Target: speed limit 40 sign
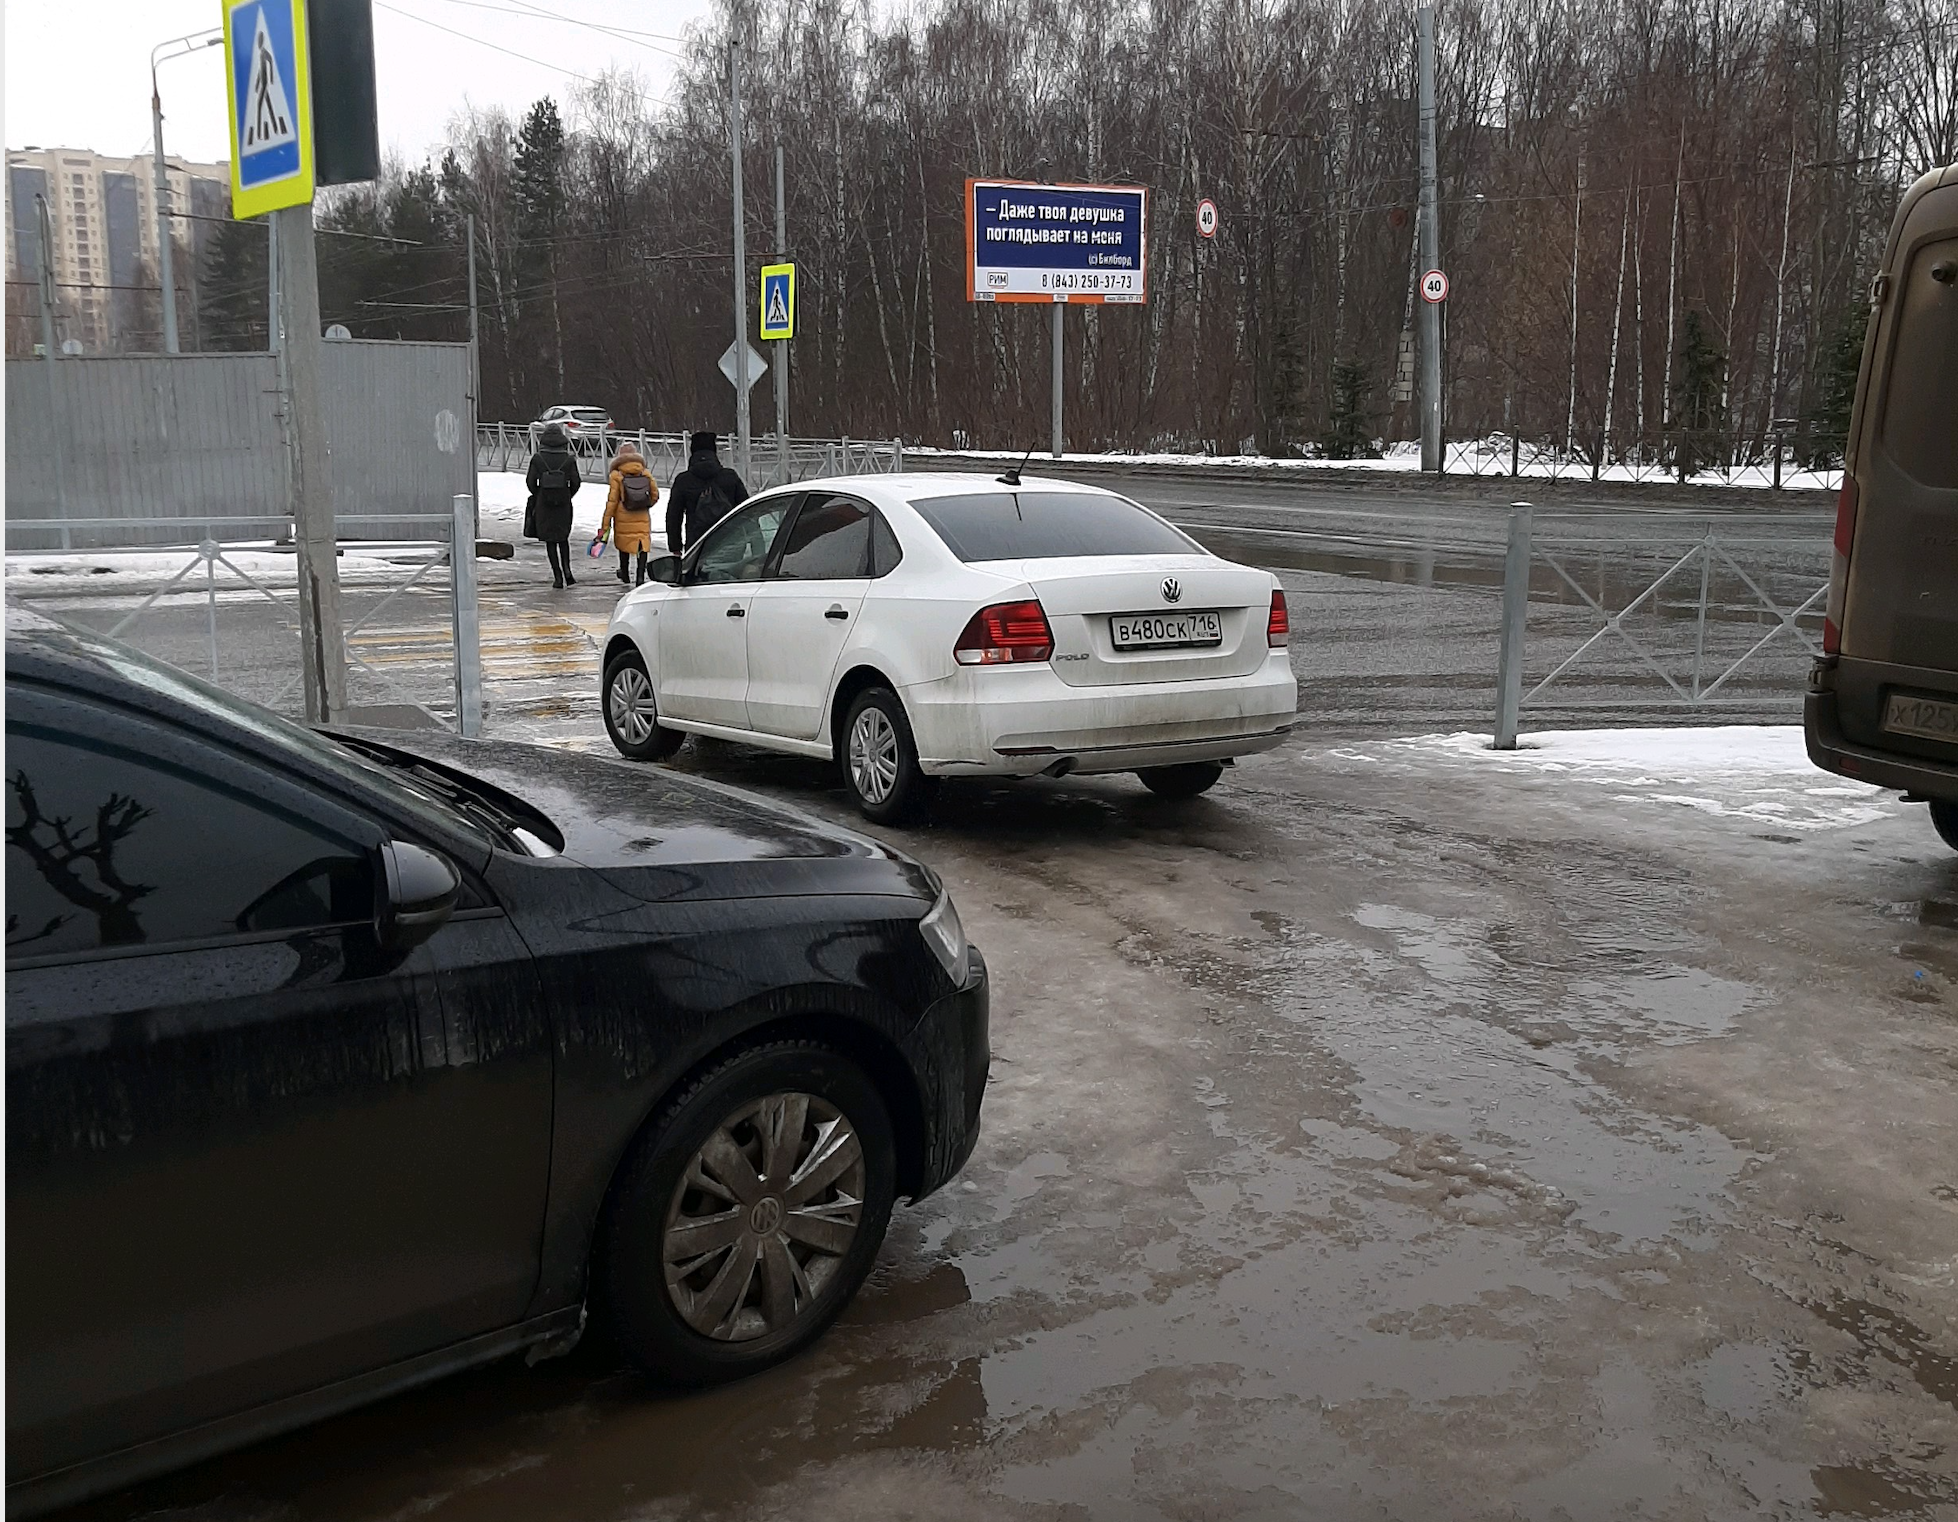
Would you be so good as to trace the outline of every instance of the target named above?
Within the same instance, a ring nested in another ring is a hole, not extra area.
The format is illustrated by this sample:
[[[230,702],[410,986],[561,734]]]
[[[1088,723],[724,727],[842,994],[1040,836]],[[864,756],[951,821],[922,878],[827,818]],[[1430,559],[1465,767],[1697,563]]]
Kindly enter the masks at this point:
[[[1420,283],[1420,289],[1423,299],[1430,303],[1439,303],[1445,300],[1449,293],[1449,281],[1444,272],[1438,269],[1431,269],[1422,276]]]
[[[1197,229],[1202,237],[1211,238],[1215,236],[1218,226],[1218,209],[1212,200],[1205,198],[1199,202],[1196,218]]]

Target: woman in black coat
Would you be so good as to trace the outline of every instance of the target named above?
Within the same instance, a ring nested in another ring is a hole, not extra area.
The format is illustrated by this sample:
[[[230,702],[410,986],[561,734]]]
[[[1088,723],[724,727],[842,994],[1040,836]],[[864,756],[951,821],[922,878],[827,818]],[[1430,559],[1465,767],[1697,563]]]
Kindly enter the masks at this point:
[[[569,541],[573,521],[572,501],[582,483],[577,463],[563,429],[554,422],[542,431],[539,448],[529,462],[527,484],[530,495],[527,532],[544,542],[551,563],[554,589],[576,584],[571,572]]]

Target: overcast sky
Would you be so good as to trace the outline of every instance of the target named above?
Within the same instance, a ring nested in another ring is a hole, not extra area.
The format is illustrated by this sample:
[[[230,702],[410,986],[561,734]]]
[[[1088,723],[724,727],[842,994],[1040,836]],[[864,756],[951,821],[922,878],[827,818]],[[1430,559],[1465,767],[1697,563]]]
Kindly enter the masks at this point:
[[[516,114],[547,92],[566,105],[575,73],[593,75],[613,65],[638,70],[654,97],[670,84],[678,38],[709,12],[708,0],[374,0],[380,128],[383,145],[417,162],[440,140],[449,117],[465,106],[504,106]],[[219,0],[5,0],[5,145],[77,147],[123,157],[148,151],[151,140],[149,58],[155,44],[219,25]],[[221,46],[163,63],[159,69],[167,151],[205,162],[228,158]]]

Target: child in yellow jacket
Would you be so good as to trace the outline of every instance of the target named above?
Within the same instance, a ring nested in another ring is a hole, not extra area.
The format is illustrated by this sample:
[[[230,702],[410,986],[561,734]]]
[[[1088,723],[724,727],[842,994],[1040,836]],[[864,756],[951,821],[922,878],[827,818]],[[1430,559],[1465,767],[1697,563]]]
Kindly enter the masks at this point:
[[[598,534],[602,539],[609,530],[619,555],[618,580],[627,585],[643,584],[647,578],[648,555],[652,545],[652,507],[659,502],[659,492],[651,473],[634,445],[622,444],[610,467],[608,499]],[[637,556],[636,583],[629,573],[634,555]]]

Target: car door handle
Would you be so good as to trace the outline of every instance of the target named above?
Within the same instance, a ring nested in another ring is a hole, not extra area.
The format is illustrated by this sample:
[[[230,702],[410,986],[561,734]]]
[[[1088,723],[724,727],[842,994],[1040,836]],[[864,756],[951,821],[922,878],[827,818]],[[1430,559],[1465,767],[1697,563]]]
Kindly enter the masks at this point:
[[[840,605],[834,605],[826,610],[824,616],[829,619],[838,620],[846,620],[849,615],[847,610]]]
[[[745,611],[740,605],[730,605],[726,611],[726,616],[730,618],[740,618],[745,617]]]

